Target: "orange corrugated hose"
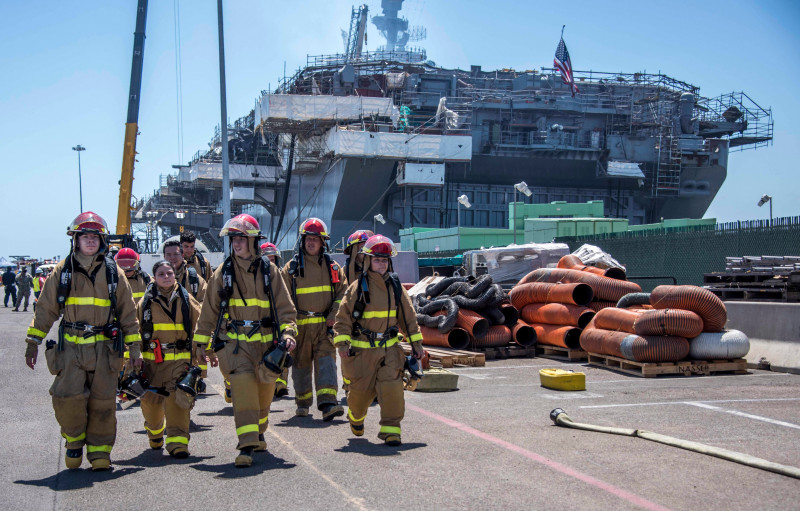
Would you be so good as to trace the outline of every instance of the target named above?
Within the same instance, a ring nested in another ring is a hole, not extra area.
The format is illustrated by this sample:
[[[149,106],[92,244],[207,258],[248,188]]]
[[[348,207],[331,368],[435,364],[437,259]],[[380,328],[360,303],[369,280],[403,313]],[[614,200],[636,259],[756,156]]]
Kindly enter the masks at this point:
[[[574,305],[555,303],[534,303],[524,306],[520,312],[522,319],[528,323],[550,324],[583,328],[589,323],[596,313],[589,308]]]
[[[620,268],[614,268],[602,269],[597,267],[585,265],[578,256],[570,255],[564,255],[559,261],[557,265],[558,268],[579,270],[619,280],[626,280],[626,273],[624,269]]]
[[[679,286],[663,285],[655,288],[651,295],[651,305],[657,309],[683,309],[697,313],[702,319],[704,332],[718,332],[723,330],[727,321],[727,310],[721,299],[706,289],[695,286],[683,285]]]

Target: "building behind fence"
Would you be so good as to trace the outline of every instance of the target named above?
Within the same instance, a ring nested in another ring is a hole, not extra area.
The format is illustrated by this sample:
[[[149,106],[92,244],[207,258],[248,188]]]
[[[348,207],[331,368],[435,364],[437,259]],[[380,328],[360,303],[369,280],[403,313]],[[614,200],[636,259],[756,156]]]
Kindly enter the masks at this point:
[[[725,271],[725,257],[769,255],[800,255],[800,217],[775,218],[770,224],[769,220],[740,221],[706,226],[666,229],[659,231],[633,231],[587,236],[555,238],[556,242],[567,243],[572,251],[587,243],[598,246],[627,267],[628,276],[637,277],[676,277],[678,284],[703,285],[703,273]],[[644,290],[650,290],[657,285],[671,283],[669,279],[639,280]]]

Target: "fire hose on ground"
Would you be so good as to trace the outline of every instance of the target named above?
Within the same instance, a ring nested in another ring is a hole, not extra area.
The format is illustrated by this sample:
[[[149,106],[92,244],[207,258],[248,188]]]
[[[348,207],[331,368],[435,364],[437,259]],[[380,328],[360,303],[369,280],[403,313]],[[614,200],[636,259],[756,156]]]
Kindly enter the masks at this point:
[[[569,417],[563,409],[557,408],[550,412],[550,418],[556,425],[569,428],[641,438],[679,448],[724,459],[748,466],[800,479],[800,468],[779,464],[749,455],[696,442],[681,439],[653,432],[643,430],[601,426],[575,422]]]

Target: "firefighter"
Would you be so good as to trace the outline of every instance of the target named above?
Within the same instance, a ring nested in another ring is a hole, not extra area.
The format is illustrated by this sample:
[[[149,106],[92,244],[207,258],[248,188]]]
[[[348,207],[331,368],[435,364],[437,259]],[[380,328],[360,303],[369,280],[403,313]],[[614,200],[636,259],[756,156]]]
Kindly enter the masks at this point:
[[[136,251],[130,248],[122,248],[115,256],[116,263],[124,270],[128,282],[131,288],[133,299],[137,305],[140,303],[148,286],[151,282],[151,277],[145,272],[141,270],[140,263],[140,256]]]
[[[191,231],[187,230],[180,234],[180,242],[183,252],[183,256],[186,261],[187,266],[194,267],[196,272],[207,282],[209,280],[213,270],[210,263],[196,248],[196,235]]]
[[[332,343],[332,330],[340,302],[345,290],[345,276],[341,267],[330,258],[325,249],[329,237],[325,223],[317,218],[308,218],[300,227],[299,247],[293,259],[284,266],[284,274],[297,310],[297,322],[299,333],[297,340],[298,346],[292,370],[292,377],[295,394],[296,416],[303,417],[309,415],[309,409],[313,402],[315,389],[318,410],[322,412],[323,421],[331,421],[336,417],[344,415],[344,408],[338,403],[337,394],[338,388],[335,350]]]
[[[171,263],[175,272],[177,282],[187,289],[198,302],[202,303],[205,296],[207,284],[206,280],[198,273],[194,266],[189,266],[183,257],[183,249],[179,241],[175,240],[166,241],[163,248],[164,258]]]
[[[184,392],[176,388],[177,382],[187,374],[188,369],[192,364],[192,338],[200,311],[200,305],[175,278],[174,270],[169,262],[162,260],[153,265],[154,283],[149,285],[145,295],[138,305],[138,316],[143,343],[142,354],[144,361],[144,375],[150,383],[150,389],[140,399],[145,428],[151,449],[160,450],[164,445],[166,434],[166,449],[170,456],[181,459],[189,456],[188,445],[189,441],[190,411],[194,401]]]
[[[403,375],[405,356],[399,342],[398,334],[402,333],[411,343],[414,358],[422,358],[422,338],[410,297],[400,283],[398,276],[391,271],[391,258],[397,253],[392,241],[380,234],[369,238],[360,251],[364,256],[364,270],[358,280],[349,285],[336,318],[334,343],[352,379],[348,400],[348,416],[352,434],[362,437],[368,408],[376,396],[380,406],[380,430],[378,435],[387,445],[396,446],[401,445],[401,432],[400,423],[404,416]]]
[[[124,345],[131,346],[132,352],[140,339],[135,307],[130,288],[122,271],[107,254],[106,237],[108,233],[107,224],[98,214],[88,211],[79,215],[70,225],[66,233],[72,237],[71,250],[67,257],[58,264],[42,290],[35,315],[27,332],[26,364],[33,370],[38,356],[38,346],[46,336],[54,322],[63,314],[59,327],[58,342],[48,341],[45,353],[48,370],[56,376],[50,392],[56,417],[66,442],[65,465],[72,470],[81,466],[84,445],[93,471],[110,469],[110,454],[116,437],[115,400],[117,381]],[[136,352],[134,365],[142,365]]]
[[[33,283],[34,298],[33,305],[34,312],[35,312],[38,300],[39,297],[46,278],[42,269],[40,268],[36,268]]]
[[[364,244],[374,233],[369,230],[359,230],[349,236],[347,242],[344,252],[347,256],[345,263],[345,270],[348,285],[355,281],[362,272],[364,255],[360,251]]]
[[[266,256],[278,268],[281,273],[282,278],[284,277],[283,273],[284,271],[281,265],[281,258],[280,253],[277,248],[273,243],[265,242],[260,247],[261,255]],[[289,371],[288,367],[282,371],[280,377],[276,380],[275,397],[283,397],[288,395],[288,390],[287,386]]]
[[[250,215],[240,214],[227,221],[220,232],[220,236],[230,236],[232,253],[212,274],[208,287],[208,299],[203,302],[194,340],[197,352],[204,352],[211,341],[222,373],[230,382],[239,453],[235,460],[236,467],[247,467],[252,464],[254,451],[265,451],[267,447],[264,435],[268,425],[269,410],[274,394],[275,383],[281,372],[272,372],[262,361],[264,355],[275,349],[293,350],[296,344],[295,309],[285,284],[276,266],[258,255],[261,232],[257,221]]]

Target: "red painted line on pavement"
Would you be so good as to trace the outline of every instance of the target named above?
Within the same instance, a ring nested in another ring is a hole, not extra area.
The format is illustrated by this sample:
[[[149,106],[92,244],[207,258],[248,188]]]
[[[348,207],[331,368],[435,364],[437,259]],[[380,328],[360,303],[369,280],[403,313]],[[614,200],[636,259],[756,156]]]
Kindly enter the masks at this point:
[[[538,454],[483,432],[451,419],[406,403],[406,408],[422,414],[457,429],[521,455],[571,477],[575,478],[627,501],[633,504],[649,510],[668,511],[668,509],[613,485],[602,481]]]

